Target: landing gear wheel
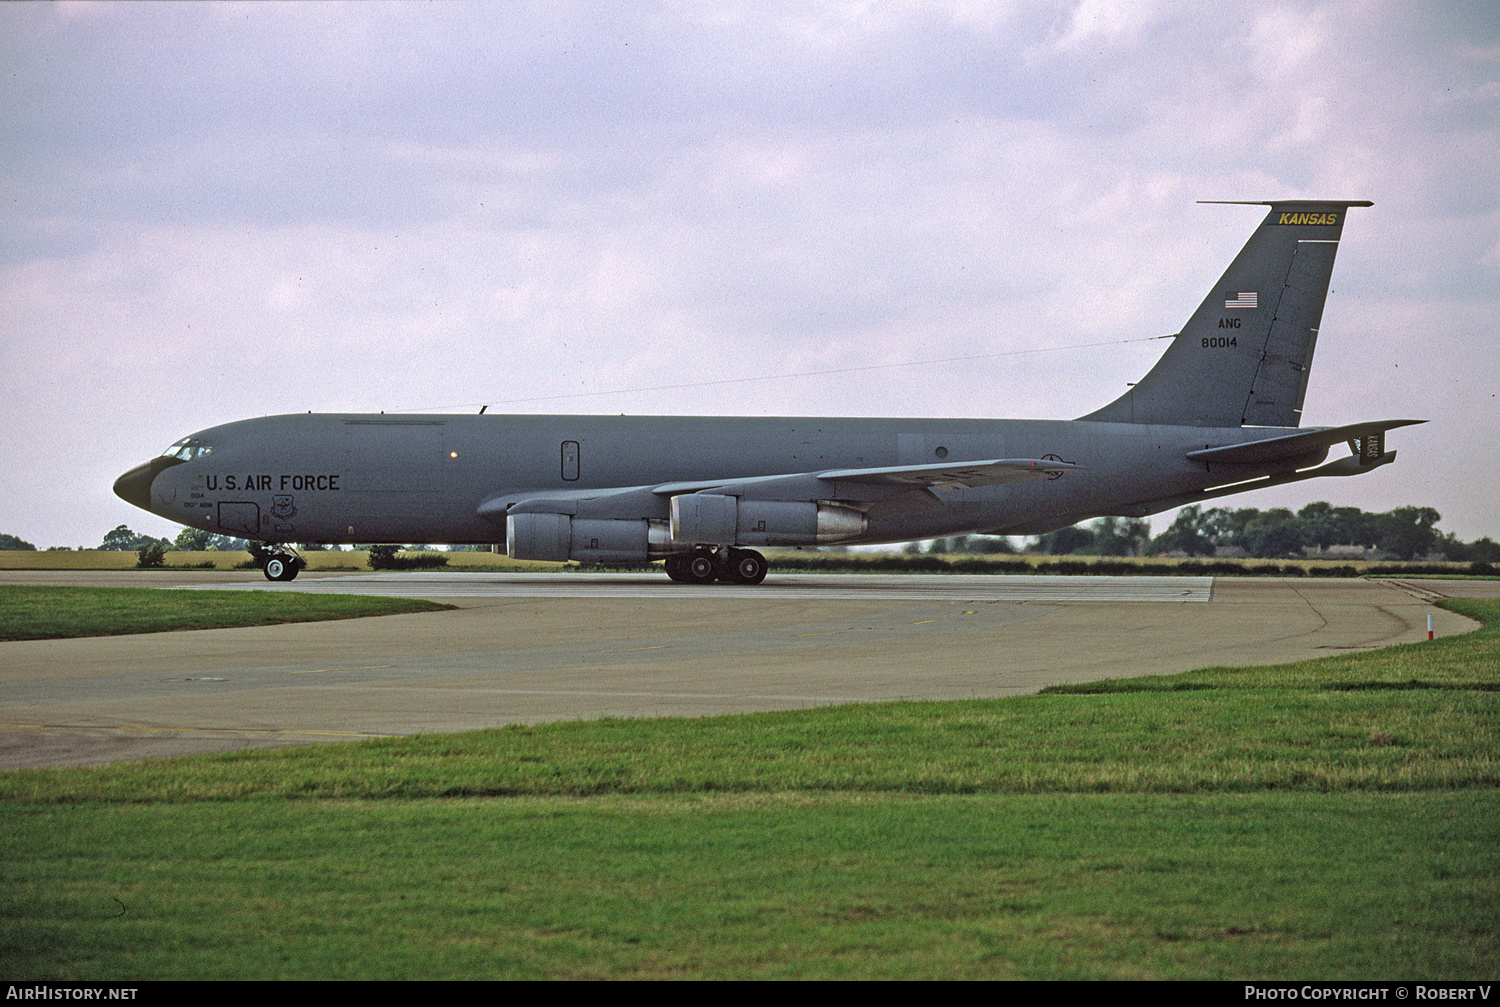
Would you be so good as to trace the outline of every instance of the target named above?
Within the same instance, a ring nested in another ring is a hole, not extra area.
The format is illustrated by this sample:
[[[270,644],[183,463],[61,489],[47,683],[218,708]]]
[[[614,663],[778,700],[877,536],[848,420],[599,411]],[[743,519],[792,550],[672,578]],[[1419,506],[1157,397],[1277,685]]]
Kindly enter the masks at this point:
[[[719,568],[714,556],[710,551],[699,551],[686,558],[682,568],[685,575],[685,582],[700,585],[712,583],[718,575]]]
[[[764,556],[756,550],[730,550],[725,572],[731,582],[748,585],[759,585],[765,578],[768,571],[768,565]]]
[[[664,567],[668,576],[672,581],[680,583],[688,582],[689,578],[686,572],[686,566],[687,556],[670,556],[664,560]]]
[[[267,580],[285,582],[295,579],[301,567],[301,563],[297,557],[286,555],[273,555],[267,559],[263,569],[263,573]]]

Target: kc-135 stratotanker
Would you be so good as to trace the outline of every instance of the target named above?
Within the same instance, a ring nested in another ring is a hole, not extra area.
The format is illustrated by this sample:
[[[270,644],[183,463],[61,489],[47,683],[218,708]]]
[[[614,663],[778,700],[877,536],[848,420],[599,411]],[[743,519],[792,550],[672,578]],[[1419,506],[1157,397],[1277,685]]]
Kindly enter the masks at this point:
[[[1394,460],[1385,433],[1421,420],[1380,420],[1335,427],[1301,427],[1304,394],[1346,211],[1368,202],[1287,200],[1244,204],[1270,207],[1269,213],[1152,369],[1116,400],[1076,420],[645,416],[297,414],[242,420],[193,433],[116,480],[114,491],[131,504],[194,528],[258,541],[270,547],[265,576],[290,581],[301,565],[291,543],[428,542],[499,545],[513,558],[623,565],[661,560],[675,582],[757,584],[768,570],[759,548],[895,542],[964,534],[1035,535],[1103,515],[1137,517],[1226,495],[1317,477],[1362,475]],[[1351,453],[1328,462],[1329,449],[1346,442]]]

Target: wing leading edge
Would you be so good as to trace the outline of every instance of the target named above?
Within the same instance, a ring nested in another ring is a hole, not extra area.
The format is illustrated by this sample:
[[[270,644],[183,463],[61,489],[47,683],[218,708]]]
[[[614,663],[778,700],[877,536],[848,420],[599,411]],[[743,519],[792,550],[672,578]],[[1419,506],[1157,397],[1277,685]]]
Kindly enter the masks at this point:
[[[666,496],[711,491],[757,496],[764,490],[778,492],[800,483],[840,484],[908,490],[921,489],[952,490],[1046,478],[1083,467],[1053,459],[990,459],[923,465],[835,469],[813,472],[729,480],[664,483],[652,488],[654,494]],[[837,498],[854,502],[874,502],[887,497],[889,492],[871,492],[863,497],[857,491],[836,494]],[[828,497],[827,493],[814,492],[814,496]]]

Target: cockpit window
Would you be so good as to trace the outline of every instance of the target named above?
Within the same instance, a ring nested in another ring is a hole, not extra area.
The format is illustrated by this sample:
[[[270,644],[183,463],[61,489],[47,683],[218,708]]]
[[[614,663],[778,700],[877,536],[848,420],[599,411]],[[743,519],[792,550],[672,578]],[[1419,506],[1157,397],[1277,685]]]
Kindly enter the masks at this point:
[[[185,438],[172,445],[163,452],[163,456],[177,459],[181,461],[188,461],[209,455],[213,449],[211,445],[206,444],[195,438]]]

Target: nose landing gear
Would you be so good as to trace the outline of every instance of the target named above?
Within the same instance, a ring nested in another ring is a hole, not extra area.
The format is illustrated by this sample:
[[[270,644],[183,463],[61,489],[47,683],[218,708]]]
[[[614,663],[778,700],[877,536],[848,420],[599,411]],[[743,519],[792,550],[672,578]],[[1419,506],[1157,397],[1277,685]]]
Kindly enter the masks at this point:
[[[293,581],[306,562],[291,549],[284,547],[251,546],[252,555],[261,565],[262,571],[267,580],[276,581]]]

